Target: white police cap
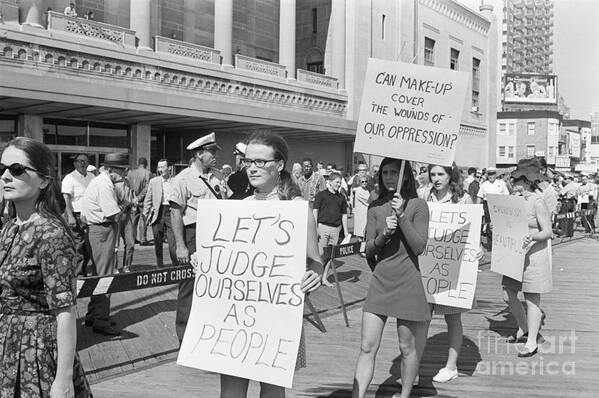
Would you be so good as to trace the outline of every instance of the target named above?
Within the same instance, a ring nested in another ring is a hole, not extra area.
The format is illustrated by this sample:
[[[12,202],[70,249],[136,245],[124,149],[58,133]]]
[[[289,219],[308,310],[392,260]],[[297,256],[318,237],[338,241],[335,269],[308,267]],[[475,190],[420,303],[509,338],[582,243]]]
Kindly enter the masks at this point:
[[[235,154],[238,154],[242,156],[245,156],[245,154],[247,146],[245,143],[241,142],[240,142],[235,145]]]
[[[196,140],[190,144],[185,148],[188,150],[197,150],[215,148],[219,150],[223,149],[216,143],[215,133],[213,132]]]

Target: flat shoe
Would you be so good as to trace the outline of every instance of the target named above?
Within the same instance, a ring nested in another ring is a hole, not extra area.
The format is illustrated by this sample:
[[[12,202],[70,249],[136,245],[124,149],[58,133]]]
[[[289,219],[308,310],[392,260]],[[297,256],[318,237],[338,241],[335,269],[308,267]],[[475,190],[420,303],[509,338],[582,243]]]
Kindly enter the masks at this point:
[[[532,351],[525,347],[524,350],[518,353],[518,357],[523,358],[531,357],[538,353],[538,347],[534,347],[536,348]]]
[[[121,331],[111,326],[108,326],[104,327],[93,327],[92,330],[94,333],[103,334],[109,336],[119,336],[121,335]]]
[[[440,369],[438,373],[433,377],[433,381],[438,382],[445,383],[443,382],[448,382],[458,377],[458,370],[456,369],[452,370],[445,367],[441,369]]]

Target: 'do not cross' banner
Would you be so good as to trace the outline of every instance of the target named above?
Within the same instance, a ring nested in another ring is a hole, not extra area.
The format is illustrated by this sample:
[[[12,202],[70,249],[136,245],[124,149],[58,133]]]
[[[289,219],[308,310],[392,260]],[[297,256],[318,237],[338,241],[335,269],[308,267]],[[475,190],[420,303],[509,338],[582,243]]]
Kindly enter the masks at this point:
[[[521,282],[523,278],[525,251],[523,247],[523,239],[529,232],[527,217],[527,207],[525,199],[520,196],[515,196],[488,194],[486,198],[491,219],[493,236],[492,243],[491,271],[504,275]]]
[[[468,73],[451,70],[370,58],[368,63],[356,135],[354,152],[364,153],[448,166],[453,162],[458,139],[460,122],[466,96]]]
[[[444,203],[428,203],[430,215],[428,240],[425,251],[419,257],[419,266],[428,302],[455,307],[471,309],[476,288],[478,265],[477,254],[479,250],[481,223],[483,212],[482,205]]]
[[[196,274],[191,312],[177,362],[178,364],[265,382],[291,388],[301,334],[304,296],[299,286],[306,269],[306,247],[308,204],[304,201],[234,201],[204,200],[198,208],[197,251],[198,266]]]

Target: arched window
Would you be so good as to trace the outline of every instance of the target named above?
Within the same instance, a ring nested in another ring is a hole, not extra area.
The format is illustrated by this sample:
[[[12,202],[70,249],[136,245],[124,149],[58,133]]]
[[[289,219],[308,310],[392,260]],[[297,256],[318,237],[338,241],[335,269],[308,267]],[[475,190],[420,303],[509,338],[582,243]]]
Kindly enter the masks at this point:
[[[324,74],[324,70],[323,55],[321,50],[316,48],[312,48],[309,52],[306,58],[306,70],[310,71],[315,73]]]

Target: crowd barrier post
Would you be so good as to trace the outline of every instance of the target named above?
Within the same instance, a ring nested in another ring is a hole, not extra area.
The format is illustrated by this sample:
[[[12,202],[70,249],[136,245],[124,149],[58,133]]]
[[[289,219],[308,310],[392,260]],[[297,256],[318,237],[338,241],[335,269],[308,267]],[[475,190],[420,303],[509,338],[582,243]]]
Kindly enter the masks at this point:
[[[333,245],[331,248],[331,255],[329,261],[331,268],[333,272],[334,280],[336,287],[345,322],[346,327],[350,327],[347,314],[340,285],[337,272],[336,267],[335,259],[337,246]]]

